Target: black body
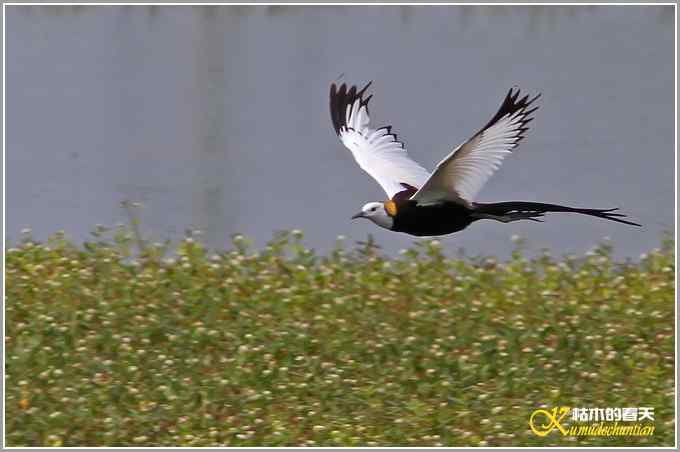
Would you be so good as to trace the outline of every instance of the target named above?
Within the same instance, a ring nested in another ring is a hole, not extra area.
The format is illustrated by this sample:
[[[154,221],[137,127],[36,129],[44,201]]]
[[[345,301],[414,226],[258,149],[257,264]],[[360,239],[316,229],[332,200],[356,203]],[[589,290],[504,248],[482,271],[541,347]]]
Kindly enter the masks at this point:
[[[427,206],[417,206],[415,201],[408,201],[397,204],[397,213],[393,218],[394,222],[392,230],[405,233],[416,236],[437,236],[444,235],[459,231],[465,228],[476,219],[471,216],[472,211],[466,207],[456,203],[448,202]]]

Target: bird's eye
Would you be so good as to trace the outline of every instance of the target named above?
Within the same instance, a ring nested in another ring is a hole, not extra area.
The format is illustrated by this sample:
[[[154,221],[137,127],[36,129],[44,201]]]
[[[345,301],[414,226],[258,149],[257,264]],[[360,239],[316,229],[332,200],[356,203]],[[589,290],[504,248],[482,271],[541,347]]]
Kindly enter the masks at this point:
[[[375,207],[374,207],[370,210],[374,212],[378,209]]]

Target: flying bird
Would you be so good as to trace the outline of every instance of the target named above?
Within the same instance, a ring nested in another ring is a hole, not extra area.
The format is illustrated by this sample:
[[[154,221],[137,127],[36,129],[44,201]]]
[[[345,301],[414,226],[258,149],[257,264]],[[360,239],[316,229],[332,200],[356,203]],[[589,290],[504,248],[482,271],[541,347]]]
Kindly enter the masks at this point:
[[[366,95],[370,82],[363,88],[349,87],[344,83],[338,88],[334,82],[330,89],[330,110],[333,127],[340,140],[352,153],[359,166],[376,180],[387,194],[388,200],[381,202],[368,202],[352,219],[365,218],[384,228],[417,236],[439,236],[461,231],[476,220],[487,219],[506,223],[520,220],[543,221],[539,218],[550,212],[563,212],[584,214],[635,226],[640,224],[622,219],[625,215],[613,212],[619,208],[606,209],[577,208],[545,203],[517,201],[492,203],[474,202],[475,196],[501,164],[504,157],[512,152],[524,137],[536,108],[535,102],[541,95],[520,97],[520,90],[511,88],[497,112],[487,124],[443,159],[431,174],[409,157],[404,145],[389,126],[374,128],[370,123],[368,104],[373,95]]]

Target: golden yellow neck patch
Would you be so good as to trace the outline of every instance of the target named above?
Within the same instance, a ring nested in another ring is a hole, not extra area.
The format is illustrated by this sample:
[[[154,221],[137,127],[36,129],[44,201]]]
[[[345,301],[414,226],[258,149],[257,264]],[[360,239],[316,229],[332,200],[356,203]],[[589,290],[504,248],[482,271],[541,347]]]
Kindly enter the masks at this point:
[[[385,209],[389,215],[393,217],[396,216],[397,212],[397,206],[395,202],[391,200],[389,200],[384,202],[384,205]]]

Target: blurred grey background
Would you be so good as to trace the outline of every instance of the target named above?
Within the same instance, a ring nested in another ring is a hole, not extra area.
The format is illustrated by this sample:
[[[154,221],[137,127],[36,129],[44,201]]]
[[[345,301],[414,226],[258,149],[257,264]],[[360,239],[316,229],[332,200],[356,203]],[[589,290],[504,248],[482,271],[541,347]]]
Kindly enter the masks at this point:
[[[392,124],[414,158],[430,169],[457,144],[466,139],[494,114],[508,89],[515,84],[529,93],[542,92],[541,106],[527,138],[481,192],[478,201],[530,200],[596,208],[621,207],[631,218],[644,224],[642,229],[577,215],[553,214],[544,223],[520,222],[507,225],[485,220],[442,240],[449,251],[464,247],[469,254],[507,255],[513,247],[512,234],[528,238],[531,249],[547,248],[556,253],[582,253],[609,235],[619,256],[636,256],[658,245],[661,231],[674,228],[674,19],[672,6],[536,6],[340,7],[242,6],[220,7],[156,6],[8,6],[6,10],[6,233],[10,243],[28,226],[40,241],[61,228],[76,242],[86,238],[94,225],[127,222],[119,203],[124,199],[143,202],[142,230],[150,239],[180,238],[188,227],[204,229],[204,240],[213,248],[227,247],[232,233],[244,233],[262,246],[275,230],[298,228],[305,232],[307,243],[323,252],[333,247],[337,235],[362,241],[370,232],[388,253],[411,245],[412,237],[380,229],[368,222],[348,219],[366,202],[385,199],[380,187],[360,169],[332,132],[327,99],[330,82],[338,80],[361,84],[374,79],[372,113],[376,125]]]

